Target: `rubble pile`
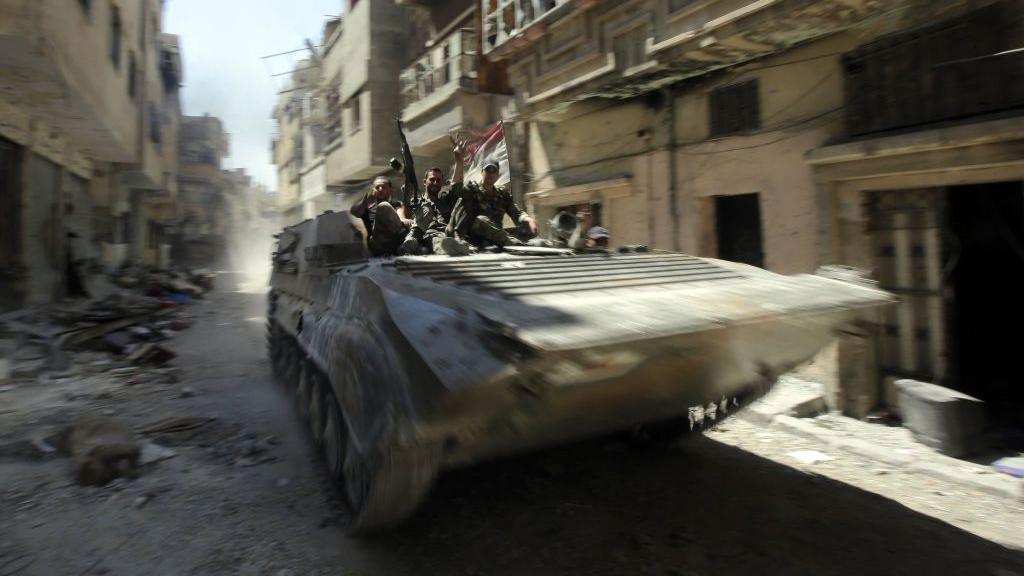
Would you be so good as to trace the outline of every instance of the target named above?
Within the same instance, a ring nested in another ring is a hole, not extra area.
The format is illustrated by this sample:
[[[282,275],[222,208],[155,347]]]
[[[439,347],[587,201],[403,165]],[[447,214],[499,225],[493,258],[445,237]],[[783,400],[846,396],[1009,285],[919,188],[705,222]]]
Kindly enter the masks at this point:
[[[21,380],[32,380],[42,373],[58,374],[71,369],[74,352],[86,350],[106,352],[135,365],[162,366],[175,356],[160,344],[191,325],[191,319],[181,312],[181,307],[202,296],[213,287],[213,275],[205,271],[177,272],[126,267],[111,276],[111,290],[105,296],[65,301],[48,307],[28,308],[0,314],[0,386],[10,386]]]
[[[125,267],[109,277],[109,290],[95,290],[91,298],[68,299],[55,304],[0,313],[0,394],[0,407],[12,403],[15,396],[19,398],[16,412],[24,430],[13,421],[0,434],[0,456],[25,456],[41,458],[58,452],[72,459],[76,481],[85,485],[105,484],[118,477],[133,477],[139,465],[167,457],[167,449],[150,443],[138,443],[134,433],[117,412],[122,387],[149,384],[161,387],[177,384],[177,368],[167,365],[176,355],[164,344],[194,322],[185,305],[200,298],[213,287],[213,275],[205,271],[181,272]]]

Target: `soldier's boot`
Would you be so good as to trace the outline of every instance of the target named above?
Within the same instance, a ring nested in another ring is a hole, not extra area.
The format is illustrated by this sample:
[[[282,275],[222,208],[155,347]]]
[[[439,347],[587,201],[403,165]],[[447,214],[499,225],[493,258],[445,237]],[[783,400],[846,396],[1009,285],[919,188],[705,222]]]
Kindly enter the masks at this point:
[[[510,243],[511,238],[507,232],[499,227],[492,224],[491,220],[485,216],[478,216],[472,225],[471,230],[472,236],[482,239],[497,246],[502,247]]]
[[[469,244],[455,238],[442,235],[432,237],[433,250],[434,254],[453,256],[464,256],[470,253]]]
[[[412,237],[407,237],[398,250],[399,255],[419,255],[423,252],[419,241]]]
[[[378,256],[395,254],[401,245],[407,233],[407,229],[398,214],[390,203],[384,202],[377,205],[373,232],[368,242],[371,253]]]

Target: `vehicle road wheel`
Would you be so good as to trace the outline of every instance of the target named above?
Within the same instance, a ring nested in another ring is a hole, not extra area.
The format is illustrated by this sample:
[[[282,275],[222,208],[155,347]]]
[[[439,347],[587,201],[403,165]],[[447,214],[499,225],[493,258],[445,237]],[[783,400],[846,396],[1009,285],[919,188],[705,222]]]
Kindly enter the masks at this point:
[[[422,448],[401,451],[392,449],[383,454],[368,457],[360,453],[349,434],[342,411],[331,390],[325,390],[323,397],[325,419],[323,428],[322,449],[329,474],[337,482],[346,502],[350,517],[345,531],[352,536],[364,536],[398,524],[410,516],[431,488],[439,467],[440,456],[438,451]],[[327,380],[322,380],[325,389]]]
[[[425,447],[402,449],[392,448],[372,459],[362,456],[350,443],[345,466],[345,490],[353,516],[352,520],[346,527],[347,533],[354,536],[365,536],[399,524],[413,514],[432,486],[439,468],[440,454],[438,450]]]
[[[297,383],[295,391],[295,402],[296,410],[300,419],[304,421],[309,417],[309,411],[311,394],[313,365],[310,361],[301,358],[298,362],[298,374],[296,379]]]
[[[324,379],[322,375],[312,364],[310,367],[310,382],[309,405],[308,411],[309,415],[309,425],[311,434],[313,441],[316,446],[322,446],[327,415],[325,398]]]
[[[332,479],[338,482],[344,482],[344,466],[346,459],[346,452],[348,444],[348,431],[339,406],[333,395],[330,391],[325,391],[324,398],[325,409],[324,413],[325,417],[323,430],[322,449],[325,464]]]

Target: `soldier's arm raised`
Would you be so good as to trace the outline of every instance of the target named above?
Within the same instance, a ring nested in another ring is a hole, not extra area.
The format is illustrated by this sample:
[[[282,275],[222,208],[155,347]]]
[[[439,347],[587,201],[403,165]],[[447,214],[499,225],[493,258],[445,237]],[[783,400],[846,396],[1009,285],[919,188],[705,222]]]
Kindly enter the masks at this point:
[[[453,137],[452,141],[454,145],[453,154],[452,185],[462,185],[464,178],[464,159],[466,144],[465,140],[455,140]]]

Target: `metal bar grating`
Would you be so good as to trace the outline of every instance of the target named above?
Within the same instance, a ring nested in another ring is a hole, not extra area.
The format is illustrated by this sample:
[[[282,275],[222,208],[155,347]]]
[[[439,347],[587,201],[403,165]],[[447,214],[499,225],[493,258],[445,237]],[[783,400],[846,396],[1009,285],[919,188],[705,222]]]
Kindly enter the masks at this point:
[[[422,262],[397,260],[394,265],[398,271],[433,281],[508,296],[560,293],[682,283],[716,281],[743,278],[742,274],[696,257],[672,254],[645,254],[641,255],[617,255],[538,257],[515,257],[482,261]]]

